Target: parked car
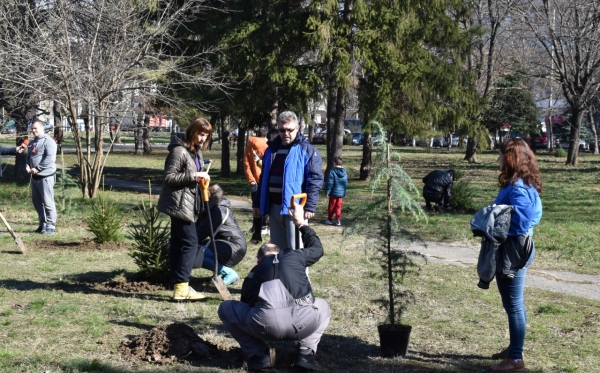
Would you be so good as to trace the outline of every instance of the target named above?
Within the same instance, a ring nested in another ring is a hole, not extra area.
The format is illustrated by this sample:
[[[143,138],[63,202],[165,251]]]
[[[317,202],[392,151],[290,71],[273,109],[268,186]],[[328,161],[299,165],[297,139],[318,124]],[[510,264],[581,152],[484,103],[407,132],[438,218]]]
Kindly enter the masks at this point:
[[[323,132],[317,133],[315,134],[312,139],[312,144],[322,144],[326,143],[326,131],[321,131]]]
[[[314,135],[312,140],[312,144],[325,144],[327,141],[327,130],[324,130]],[[349,129],[344,129],[344,136],[348,135],[352,133]]]
[[[362,132],[353,132],[352,135],[352,144],[355,145],[361,145],[363,142],[364,136]]]
[[[570,143],[569,135],[563,135],[560,140],[560,146],[565,149],[569,149]],[[581,139],[579,139],[579,151],[588,151],[589,149],[589,143]]]
[[[436,137],[438,138],[433,138],[432,145],[432,147],[447,147],[448,145],[448,143],[446,139],[442,137]]]
[[[541,135],[538,135],[534,137],[534,144],[536,148],[546,148],[548,145],[548,137],[546,133],[542,133]],[[553,135],[554,142],[554,146],[556,147],[560,145],[560,139]]]
[[[16,124],[14,120],[11,120],[7,122],[7,123],[2,129],[0,132],[2,134],[15,134],[16,132]]]
[[[460,136],[457,134],[451,134],[451,146],[454,147],[458,147],[459,145]],[[468,141],[468,136],[464,136],[463,139],[463,146],[466,146]]]

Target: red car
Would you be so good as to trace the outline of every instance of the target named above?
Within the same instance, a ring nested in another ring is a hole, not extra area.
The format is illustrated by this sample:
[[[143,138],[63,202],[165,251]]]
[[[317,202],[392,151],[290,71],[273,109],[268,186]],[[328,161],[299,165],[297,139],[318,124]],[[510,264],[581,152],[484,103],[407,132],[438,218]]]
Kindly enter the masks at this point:
[[[547,134],[544,133],[535,137],[534,138],[534,143],[536,148],[546,148],[548,144],[548,138]],[[560,146],[560,140],[554,136],[553,135],[554,141],[554,147],[556,147]]]
[[[322,132],[315,134],[312,139],[312,144],[325,144],[326,142],[327,137],[326,135],[326,131],[322,131]]]

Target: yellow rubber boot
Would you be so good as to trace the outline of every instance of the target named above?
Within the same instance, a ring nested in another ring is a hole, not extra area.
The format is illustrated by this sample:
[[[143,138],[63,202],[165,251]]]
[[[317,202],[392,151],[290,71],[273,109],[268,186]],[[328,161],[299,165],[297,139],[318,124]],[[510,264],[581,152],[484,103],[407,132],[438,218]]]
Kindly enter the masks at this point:
[[[195,291],[192,287],[189,286],[189,283],[185,282],[187,283],[182,283],[174,284],[174,289],[173,300],[199,300],[204,298],[203,294]]]

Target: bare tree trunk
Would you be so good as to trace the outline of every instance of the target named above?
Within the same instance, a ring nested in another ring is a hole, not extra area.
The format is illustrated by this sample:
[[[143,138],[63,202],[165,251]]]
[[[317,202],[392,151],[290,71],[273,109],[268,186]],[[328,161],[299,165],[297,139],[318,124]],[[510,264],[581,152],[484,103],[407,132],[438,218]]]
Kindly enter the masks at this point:
[[[477,159],[476,154],[478,142],[475,140],[475,136],[469,136],[467,143],[466,153],[464,159],[470,163],[477,163]]]
[[[230,155],[230,146],[229,142],[230,128],[230,116],[226,116],[222,121],[221,126],[222,124],[222,131],[221,135],[222,143],[222,154],[221,159],[222,163],[221,172],[221,177],[230,178],[231,176],[230,161],[229,163]]]
[[[237,149],[236,154],[236,175],[244,175],[244,159],[246,139],[247,127],[246,129],[247,124],[244,126],[240,125],[238,129]]]
[[[144,154],[151,154],[152,152],[152,148],[150,142],[150,135],[151,131],[150,122],[150,116],[146,113],[144,116],[144,126],[142,135],[143,143],[143,150]]]
[[[570,144],[567,156],[566,165],[576,166],[578,163],[579,141],[580,137],[580,129],[583,117],[583,111],[574,104],[571,109],[571,121],[570,140]]]
[[[362,159],[360,169],[360,173],[359,178],[364,181],[369,180],[371,176],[372,164],[372,140],[371,131],[369,130],[364,136],[363,140],[362,153]],[[363,127],[363,129],[367,127],[370,119],[366,115],[363,119],[365,120]]]
[[[598,136],[597,125],[594,116],[595,107],[593,104],[592,106],[589,113],[590,117],[590,126],[592,131],[594,135],[593,149],[593,153],[594,155],[598,155],[599,154],[598,145]]]
[[[334,62],[331,62],[328,80],[329,84],[328,90],[327,113],[327,121],[326,154],[326,169],[325,176],[326,178],[330,169],[331,169],[329,160],[332,159],[333,143],[335,136],[335,130],[337,102],[337,92],[338,94],[337,84],[334,77],[335,67]]]
[[[144,149],[144,144],[143,146],[144,138],[144,132],[143,134],[144,127],[145,115],[142,109],[135,117],[136,122],[134,129],[135,151],[135,155],[143,155]]]

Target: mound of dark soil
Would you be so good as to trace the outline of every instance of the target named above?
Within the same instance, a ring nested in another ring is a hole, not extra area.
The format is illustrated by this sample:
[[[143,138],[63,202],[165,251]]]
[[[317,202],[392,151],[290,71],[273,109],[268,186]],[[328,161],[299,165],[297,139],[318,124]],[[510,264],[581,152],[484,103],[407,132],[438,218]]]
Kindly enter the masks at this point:
[[[146,281],[120,281],[110,280],[112,281],[107,281],[97,284],[96,287],[100,290],[117,290],[130,293],[153,292],[166,289],[164,285],[158,284],[153,284]]]
[[[126,360],[154,362],[160,364],[171,364],[183,359],[188,360],[199,360],[210,359],[214,354],[218,353],[218,349],[214,346],[203,340],[187,324],[176,323],[165,326],[157,327],[140,336],[136,337],[129,341],[123,341],[118,349],[119,351]]]
[[[123,242],[108,242],[100,244],[90,239],[79,242],[77,241],[70,242],[55,240],[34,240],[34,244],[32,246],[39,250],[58,250],[81,251],[92,251],[101,250],[105,251],[112,250],[121,250],[130,248],[132,244]]]

